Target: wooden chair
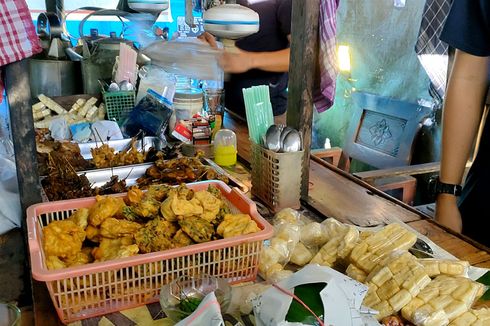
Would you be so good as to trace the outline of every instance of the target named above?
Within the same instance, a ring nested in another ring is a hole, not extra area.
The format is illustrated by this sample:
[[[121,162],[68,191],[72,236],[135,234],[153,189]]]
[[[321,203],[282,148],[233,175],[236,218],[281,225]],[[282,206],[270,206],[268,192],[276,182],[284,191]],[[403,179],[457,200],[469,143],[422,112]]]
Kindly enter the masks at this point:
[[[367,171],[353,174],[381,190],[389,193],[409,204],[413,203],[416,187],[416,179],[407,173],[384,173],[384,169],[397,170],[401,168],[405,172],[407,167],[410,163],[412,156],[414,141],[422,125],[423,120],[430,115],[431,109],[421,105],[400,101],[371,94],[357,92],[353,94],[354,102],[358,108],[355,112],[351,123],[348,128],[343,149],[337,148],[326,150],[312,151],[312,154],[323,159],[331,160],[333,164],[349,172],[351,159],[356,159],[381,170]],[[425,170],[438,171],[438,163],[425,166]]]

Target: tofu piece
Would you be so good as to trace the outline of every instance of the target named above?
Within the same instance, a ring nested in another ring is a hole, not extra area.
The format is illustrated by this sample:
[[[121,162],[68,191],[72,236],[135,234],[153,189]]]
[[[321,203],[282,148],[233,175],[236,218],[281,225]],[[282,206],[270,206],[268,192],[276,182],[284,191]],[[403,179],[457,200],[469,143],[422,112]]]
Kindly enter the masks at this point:
[[[38,95],[38,99],[47,107],[51,110],[57,113],[58,115],[62,115],[67,113],[67,111],[61,106],[53,100],[43,94],[39,94],[41,95]]]

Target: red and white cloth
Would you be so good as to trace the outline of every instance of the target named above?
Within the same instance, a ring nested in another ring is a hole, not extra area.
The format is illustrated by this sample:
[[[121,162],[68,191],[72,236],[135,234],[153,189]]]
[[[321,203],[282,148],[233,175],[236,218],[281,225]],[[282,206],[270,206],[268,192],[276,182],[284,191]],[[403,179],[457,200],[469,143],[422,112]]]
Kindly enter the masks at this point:
[[[25,0],[0,0],[0,67],[13,62],[27,58],[42,51],[41,45],[35,30],[29,10]],[[0,77],[0,103],[2,99],[3,89],[3,84]]]
[[[35,30],[30,13],[25,0],[0,0],[0,66],[24,59],[42,51],[41,45]]]

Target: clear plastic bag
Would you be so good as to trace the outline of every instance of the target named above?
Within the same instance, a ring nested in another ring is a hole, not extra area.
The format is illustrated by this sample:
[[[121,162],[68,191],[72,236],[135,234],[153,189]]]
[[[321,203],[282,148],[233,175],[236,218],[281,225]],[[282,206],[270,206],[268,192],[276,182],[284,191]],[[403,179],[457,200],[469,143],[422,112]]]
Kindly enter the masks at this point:
[[[160,66],[168,72],[174,74],[187,76],[198,79],[205,80],[219,80],[223,73],[218,63],[219,56],[221,55],[222,51],[212,48],[202,41],[195,39],[187,39],[164,42],[158,41],[151,44],[143,49],[143,53],[151,59],[153,64]]]

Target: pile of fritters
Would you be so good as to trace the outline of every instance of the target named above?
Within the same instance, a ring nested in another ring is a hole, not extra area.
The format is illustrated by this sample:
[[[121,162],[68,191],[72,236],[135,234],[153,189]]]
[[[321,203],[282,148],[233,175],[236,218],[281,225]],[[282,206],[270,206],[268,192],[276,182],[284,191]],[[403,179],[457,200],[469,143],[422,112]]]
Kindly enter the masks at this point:
[[[96,196],[97,201],[92,207],[79,209],[66,220],[50,222],[43,230],[44,237],[43,246],[48,269],[57,269],[89,263],[109,260],[147,253],[183,247],[196,243],[201,243],[221,238],[231,237],[261,231],[248,214],[233,214],[221,196],[220,190],[212,186],[205,190],[195,192],[184,185],[174,188],[164,185],[151,185],[146,193],[135,187],[130,188],[126,198]]]

